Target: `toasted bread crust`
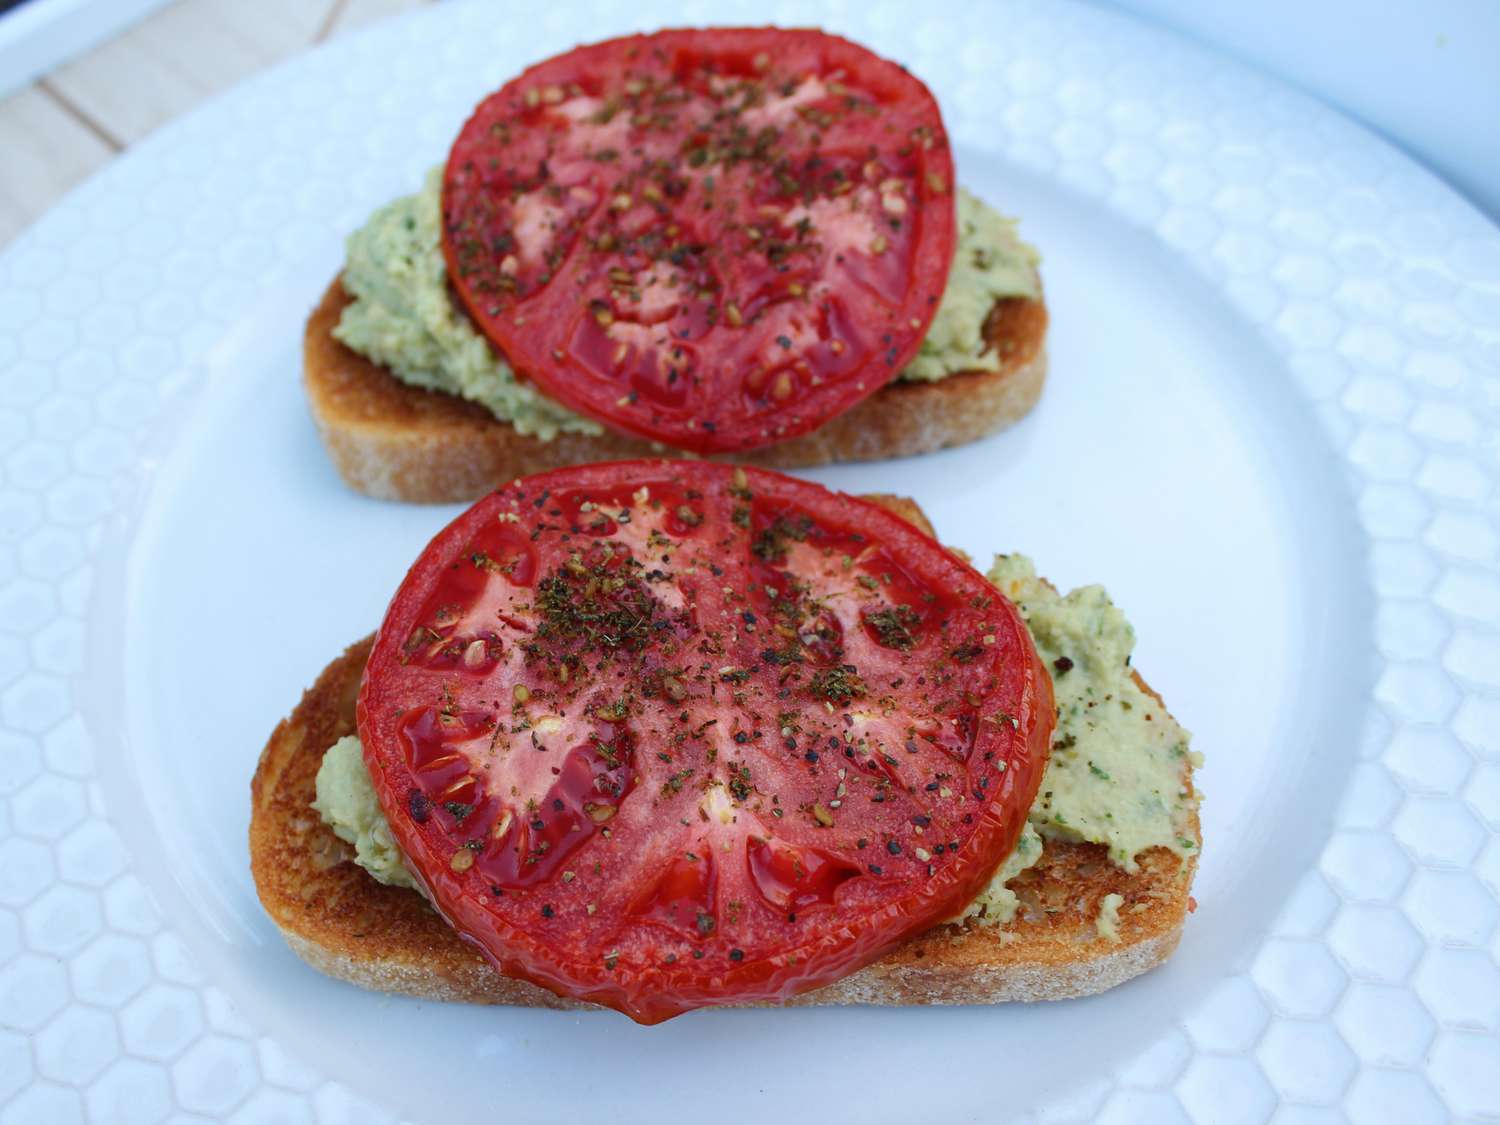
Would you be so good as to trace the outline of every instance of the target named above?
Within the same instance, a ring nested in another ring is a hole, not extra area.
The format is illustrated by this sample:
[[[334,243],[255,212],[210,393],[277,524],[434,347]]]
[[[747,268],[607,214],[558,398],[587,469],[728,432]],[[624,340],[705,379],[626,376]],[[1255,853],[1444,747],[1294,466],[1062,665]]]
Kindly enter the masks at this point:
[[[287,719],[278,725],[263,752],[252,783],[251,865],[261,902],[292,948],[316,970],[368,988],[434,999],[561,1008],[592,1007],[523,981],[502,977],[413,891],[379,884],[352,861],[352,849],[336,838],[310,807],[323,754],[336,739],[355,732],[354,703],[372,640],[367,637],[330,664]],[[938,926],[839,982],[786,1001],[790,1004],[971,1004],[1068,998],[1102,992],[1161,963],[1175,949],[1187,911],[1196,858],[1185,861],[1163,848],[1146,852],[1133,876],[1110,864],[1103,846],[1047,841],[1041,862],[1011,882],[1024,907],[1009,926]],[[1122,894],[1117,942],[1098,936],[1095,923],[1102,899],[1111,893]],[[930,526],[912,501],[872,496],[929,532]]]
[[[454,396],[410,386],[341,343],[332,332],[350,298],[336,278],[306,323],[304,346],[304,383],[315,422],[339,474],[354,490],[381,499],[439,503],[469,501],[516,477],[571,464],[673,453],[610,430],[599,436],[562,433],[551,441],[525,436],[478,405]],[[997,301],[985,325],[986,338],[1002,357],[1000,371],[962,373],[931,383],[896,382],[807,435],[728,459],[782,469],[914,455],[976,440],[1018,420],[1037,402],[1045,379],[1047,310],[1043,301],[1014,298]]]

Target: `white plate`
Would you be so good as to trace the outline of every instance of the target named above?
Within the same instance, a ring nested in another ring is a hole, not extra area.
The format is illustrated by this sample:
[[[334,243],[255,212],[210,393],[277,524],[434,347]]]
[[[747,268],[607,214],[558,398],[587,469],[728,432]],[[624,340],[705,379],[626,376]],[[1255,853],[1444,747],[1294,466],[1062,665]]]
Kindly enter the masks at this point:
[[[910,64],[943,101],[965,184],[1013,213],[1046,255],[1053,375],[1034,415],[997,438],[929,458],[813,473],[839,488],[906,492],[922,502],[946,540],[975,554],[1022,548],[1062,585],[1104,580],[1139,629],[1137,661],[1206,753],[1205,855],[1182,948],[1166,968],[1091,1001],[1029,1007],[697,1013],[650,1030],[616,1017],[423,1004],[365,993],[318,977],[289,953],[259,909],[247,871],[248,779],[265,736],[331,656],[374,626],[405,566],[454,511],[368,502],[342,489],[319,448],[298,385],[300,322],[340,261],[340,236],[437,160],[473,101],[522,66],[574,42],[654,22],[652,10],[528,13],[446,5],[298,59],[168,128],[79,190],[0,259],[0,448],[8,449],[0,528],[0,1094],[0,1121],[167,1112],[338,1120],[356,1104],[419,1120],[466,1121],[478,1108],[519,1120],[593,1112],[647,1120],[689,1107],[737,1120],[779,1112],[863,1120],[916,1115],[1265,1119],[1278,1105],[1411,1120],[1500,1110],[1500,985],[1495,938],[1500,884],[1500,589],[1494,489],[1500,412],[1500,236],[1447,190],[1372,138],[1309,101],[1183,44],[1089,8],[1048,5],[911,17],[896,8],[693,11],[696,21],[820,22]]]

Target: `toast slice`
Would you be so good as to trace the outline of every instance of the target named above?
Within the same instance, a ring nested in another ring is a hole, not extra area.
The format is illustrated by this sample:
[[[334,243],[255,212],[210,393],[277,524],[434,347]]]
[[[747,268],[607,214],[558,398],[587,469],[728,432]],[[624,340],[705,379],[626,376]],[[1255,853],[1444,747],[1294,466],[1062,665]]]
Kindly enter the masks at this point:
[[[336,278],[307,321],[304,344],[304,382],[316,426],[340,476],[356,491],[376,498],[414,502],[467,502],[514,478],[577,463],[662,455],[665,450],[649,442],[610,431],[598,436],[565,433],[548,442],[523,434],[482,407],[461,398],[408,385],[337,340],[332,331],[351,298]],[[1000,370],[963,372],[935,382],[895,382],[809,434],[730,459],[782,469],[915,455],[976,440],[1020,419],[1039,399],[1046,373],[1045,335],[1048,316],[1044,301],[1009,297],[996,302],[985,323],[985,340],[1000,354]]]
[[[336,837],[310,806],[323,754],[337,739],[355,732],[354,704],[373,638],[365,638],[329,665],[288,718],[277,726],[262,754],[252,784],[251,865],[261,902],[294,951],[323,973],[372,989],[433,999],[560,1008],[593,1007],[525,981],[502,977],[413,890],[379,884],[353,861],[353,849]],[[1109,862],[1104,846],[1047,840],[1041,861],[1009,883],[1023,904],[1014,921],[1002,927],[977,924],[937,926],[841,981],[788,1000],[786,1004],[970,1004],[1069,998],[1105,991],[1163,962],[1176,947],[1188,911],[1196,854],[1185,860],[1163,847],[1138,856],[1139,871],[1130,875]],[[1096,922],[1106,894],[1122,895],[1115,940],[1100,935]],[[913,501],[879,496],[874,498],[930,533],[931,527]],[[1185,760],[1183,782],[1191,789],[1191,768]]]

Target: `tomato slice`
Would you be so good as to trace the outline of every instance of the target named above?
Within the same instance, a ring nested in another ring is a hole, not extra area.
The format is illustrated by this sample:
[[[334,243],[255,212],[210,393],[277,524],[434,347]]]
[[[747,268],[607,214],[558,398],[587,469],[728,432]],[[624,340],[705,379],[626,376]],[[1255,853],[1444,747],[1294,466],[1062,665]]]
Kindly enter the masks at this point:
[[[892,379],[917,351],[941,300],[954,248],[953,163],[937,104],[920,79],[855,44],[814,30],[717,29],[632,36],[580,48],[532,67],[480,104],[452,146],[443,187],[444,251],[454,289],[479,328],[519,371],[561,402],[623,431],[696,452],[741,450],[799,435],[853,406]]]
[[[375,786],[395,836],[439,911],[503,972],[655,1022],[702,1005],[783,998],[847,975],[910,935],[959,912],[1014,845],[1038,786],[1054,721],[1051,685],[1016,609],[966,563],[882,507],[773,472],[694,462],[638,461],[569,468],[520,480],[480,501],[432,540],[397,592],[376,640],[358,699],[358,726]]]

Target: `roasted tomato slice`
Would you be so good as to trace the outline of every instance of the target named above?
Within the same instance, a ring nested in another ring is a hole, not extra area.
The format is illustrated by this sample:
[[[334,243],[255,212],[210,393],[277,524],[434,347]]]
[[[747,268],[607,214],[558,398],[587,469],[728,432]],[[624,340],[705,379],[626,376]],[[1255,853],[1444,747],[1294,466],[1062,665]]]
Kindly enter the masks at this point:
[[[575,467],[521,480],[483,499],[434,538],[402,584],[380,629],[359,696],[358,722],[368,764],[393,832],[440,912],[503,972],[654,1022],[703,1005],[783,998],[849,974],[909,935],[959,913],[1014,845],[1038,785],[1054,720],[1051,686],[1017,611],[970,565],[877,505],[772,472],[691,462],[645,461]]]
[[[850,408],[893,378],[917,350],[943,294],[955,241],[952,158],[937,105],[921,80],[853,43],[816,31],[720,29],[639,35],[582,47],[533,67],[480,104],[451,149],[443,190],[444,250],[454,288],[474,321],[516,368],[560,401],[624,431],[697,452],[740,450],[793,437]]]

